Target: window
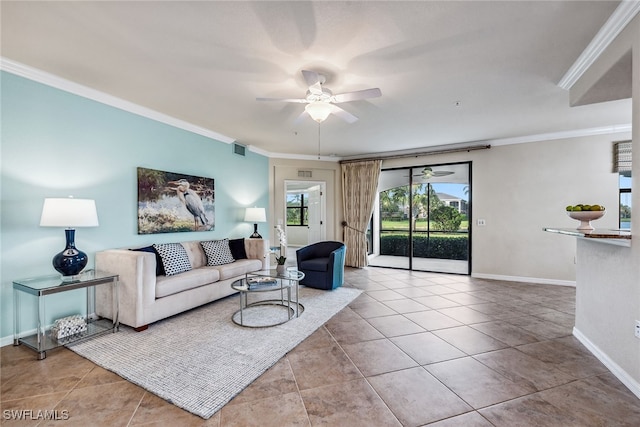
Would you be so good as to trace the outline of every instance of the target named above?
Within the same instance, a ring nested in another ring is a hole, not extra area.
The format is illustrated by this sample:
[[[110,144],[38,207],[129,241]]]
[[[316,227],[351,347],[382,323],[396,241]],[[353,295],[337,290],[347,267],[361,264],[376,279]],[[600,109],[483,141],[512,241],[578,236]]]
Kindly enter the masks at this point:
[[[613,143],[613,172],[619,173],[619,229],[631,229],[631,213],[632,203],[631,198],[632,190],[631,186],[632,162],[632,141],[619,141]]]
[[[308,193],[287,193],[287,226],[308,226]]]
[[[631,199],[631,172],[624,172],[619,174],[619,229],[631,229],[631,208],[632,204]]]

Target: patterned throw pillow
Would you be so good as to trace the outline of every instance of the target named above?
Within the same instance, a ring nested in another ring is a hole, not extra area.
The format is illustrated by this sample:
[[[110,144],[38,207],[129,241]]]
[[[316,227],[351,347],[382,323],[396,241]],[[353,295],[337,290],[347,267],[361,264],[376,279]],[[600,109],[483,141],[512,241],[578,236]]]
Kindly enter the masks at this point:
[[[228,239],[221,239],[223,240],[206,241],[200,242],[204,250],[207,257],[207,266],[213,266],[222,265],[231,263],[235,261],[231,252]]]
[[[162,262],[166,275],[169,276],[188,271],[192,269],[187,253],[183,245],[179,243],[168,243],[164,244],[154,244],[153,246],[162,260]]]

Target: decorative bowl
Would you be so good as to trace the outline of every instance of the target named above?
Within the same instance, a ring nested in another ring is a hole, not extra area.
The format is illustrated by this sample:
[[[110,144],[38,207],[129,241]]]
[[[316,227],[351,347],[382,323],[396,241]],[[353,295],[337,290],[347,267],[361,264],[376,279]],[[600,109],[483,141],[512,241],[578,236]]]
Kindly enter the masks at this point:
[[[600,211],[567,211],[567,214],[573,219],[580,221],[580,225],[576,228],[579,230],[593,230],[594,228],[590,223],[590,221],[596,220],[604,216],[606,210],[602,210]]]

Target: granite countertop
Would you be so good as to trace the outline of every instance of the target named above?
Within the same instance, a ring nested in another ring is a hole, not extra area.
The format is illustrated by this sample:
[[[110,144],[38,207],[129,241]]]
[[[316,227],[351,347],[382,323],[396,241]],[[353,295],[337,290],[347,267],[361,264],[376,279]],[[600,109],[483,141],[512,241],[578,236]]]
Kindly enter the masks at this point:
[[[562,228],[546,227],[542,229],[547,232],[571,236],[580,238],[591,239],[605,243],[618,244],[616,245],[630,246],[631,234],[630,230],[612,229],[579,230],[572,228]]]

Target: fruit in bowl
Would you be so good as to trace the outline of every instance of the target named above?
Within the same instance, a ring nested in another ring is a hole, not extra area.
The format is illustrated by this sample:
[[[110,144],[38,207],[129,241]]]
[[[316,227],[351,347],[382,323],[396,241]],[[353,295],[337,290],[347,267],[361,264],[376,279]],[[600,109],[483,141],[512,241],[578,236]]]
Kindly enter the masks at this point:
[[[605,207],[601,205],[595,205],[577,204],[579,205],[567,206],[566,208],[567,214],[573,219],[580,221],[580,225],[576,228],[579,230],[593,230],[594,228],[589,222],[601,218],[606,212]]]
[[[589,205],[580,204],[576,205],[570,205],[566,207],[566,211],[580,212],[583,211],[605,211],[605,207],[601,205]]]

